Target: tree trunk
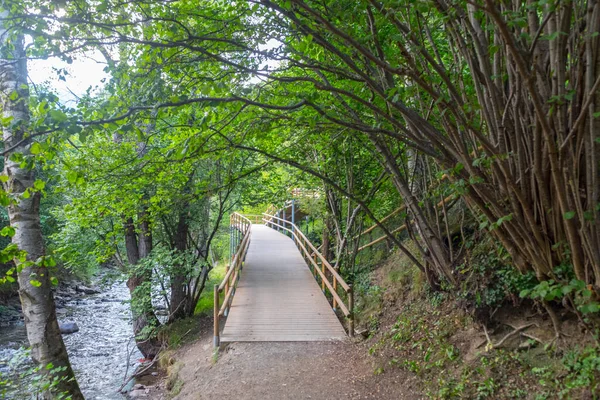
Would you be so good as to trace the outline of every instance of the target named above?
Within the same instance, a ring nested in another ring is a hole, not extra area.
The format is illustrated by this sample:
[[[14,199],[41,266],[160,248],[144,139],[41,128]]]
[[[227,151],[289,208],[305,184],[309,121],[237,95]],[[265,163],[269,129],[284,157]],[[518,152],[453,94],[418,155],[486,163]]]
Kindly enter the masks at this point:
[[[170,303],[169,322],[186,317],[186,303],[188,299],[186,292],[187,283],[185,265],[173,265],[174,269],[171,274],[171,292]],[[173,240],[173,246],[176,251],[182,253],[186,251],[188,246],[189,222],[187,215],[187,206],[185,206],[183,211],[179,214],[176,231]]]
[[[327,215],[325,217],[325,224],[323,228],[322,237],[322,245],[321,252],[324,258],[328,261],[330,260],[330,243],[329,236],[332,229],[331,225],[331,217]]]
[[[60,378],[52,391],[69,394],[72,399],[83,399],[82,395],[70,364],[67,352],[58,325],[49,272],[43,265],[45,253],[39,213],[40,192],[32,193],[35,176],[34,170],[27,167],[23,168],[20,161],[11,161],[11,155],[20,153],[26,156],[30,154],[30,144],[22,143],[29,118],[26,62],[22,35],[11,38],[12,52],[7,44],[10,36],[1,23],[8,13],[2,13],[0,21],[0,31],[2,53],[13,55],[8,59],[0,59],[0,98],[2,117],[13,117],[12,126],[3,128],[4,149],[11,149],[5,156],[5,166],[4,173],[9,179],[4,185],[4,190],[14,199],[8,207],[10,225],[16,230],[11,242],[27,253],[26,261],[36,263],[26,267],[19,259],[15,259],[18,271],[19,291],[27,334],[33,360],[40,367],[40,371],[52,379],[51,373]],[[45,393],[43,398],[52,398],[52,393]],[[51,364],[52,368],[46,368]]]
[[[143,269],[135,269],[131,274],[127,281],[127,285],[132,299],[132,307],[133,329],[136,341],[136,345],[145,358],[152,358],[157,354],[160,349],[160,342],[147,330],[160,325],[158,320],[154,314],[151,302],[151,288],[150,284],[151,272]],[[143,219],[140,223],[140,234],[139,243],[137,236],[134,222],[132,218],[127,218],[125,222],[125,237],[126,249],[129,263],[135,268],[139,261],[148,255],[152,248],[152,238],[148,222]]]

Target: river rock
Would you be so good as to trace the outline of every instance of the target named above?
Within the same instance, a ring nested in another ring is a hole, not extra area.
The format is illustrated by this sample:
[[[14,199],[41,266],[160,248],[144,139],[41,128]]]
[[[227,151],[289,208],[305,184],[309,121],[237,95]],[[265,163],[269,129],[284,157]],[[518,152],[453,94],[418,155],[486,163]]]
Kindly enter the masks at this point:
[[[143,398],[147,398],[147,395],[145,390],[143,389],[139,389],[135,390],[132,390],[129,394],[129,398],[132,399]]]
[[[123,302],[127,300],[114,299],[110,298],[102,298],[101,297],[100,302]]]
[[[74,322],[67,322],[63,323],[60,323],[59,326],[60,332],[63,334],[71,334],[79,331],[79,329],[78,325]]]
[[[78,285],[77,287],[76,285],[76,291],[79,292],[87,294],[97,294],[101,293],[98,289],[92,288],[87,287],[82,285]]]
[[[57,308],[56,310],[56,314],[59,315],[63,315],[67,314],[67,309],[63,308]]]

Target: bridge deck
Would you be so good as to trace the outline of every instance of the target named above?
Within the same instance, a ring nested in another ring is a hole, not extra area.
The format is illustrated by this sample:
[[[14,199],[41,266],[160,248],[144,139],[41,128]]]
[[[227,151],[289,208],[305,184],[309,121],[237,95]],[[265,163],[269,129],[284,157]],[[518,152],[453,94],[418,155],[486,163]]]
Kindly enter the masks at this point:
[[[266,226],[256,224],[252,226],[251,240],[245,263],[221,337],[221,342],[248,341],[321,341],[343,339],[347,335],[294,243],[290,238]]]

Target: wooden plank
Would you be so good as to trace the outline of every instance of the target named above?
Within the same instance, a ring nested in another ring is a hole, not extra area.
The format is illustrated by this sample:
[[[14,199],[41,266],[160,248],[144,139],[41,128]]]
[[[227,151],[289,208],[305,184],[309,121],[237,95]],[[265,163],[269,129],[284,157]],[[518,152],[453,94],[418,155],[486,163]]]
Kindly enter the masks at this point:
[[[346,337],[345,331],[292,240],[288,237],[263,225],[253,225],[249,249],[241,275],[221,337],[221,342],[248,341],[321,341],[340,340]]]

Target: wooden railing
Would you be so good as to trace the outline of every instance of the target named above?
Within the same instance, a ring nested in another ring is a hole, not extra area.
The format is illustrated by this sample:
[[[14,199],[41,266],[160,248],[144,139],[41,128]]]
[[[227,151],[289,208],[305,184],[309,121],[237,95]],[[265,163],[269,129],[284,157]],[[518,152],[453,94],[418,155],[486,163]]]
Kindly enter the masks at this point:
[[[262,218],[263,218],[262,214],[243,214],[243,218],[244,217],[251,221],[252,224],[262,224]]]
[[[387,239],[388,239],[388,236],[384,234],[384,235],[364,245],[359,247],[357,250],[359,252],[374,245]],[[382,223],[389,219],[389,218],[406,209],[406,206],[401,206],[385,217],[379,221]],[[437,208],[441,208],[450,201],[455,198],[454,193],[441,200],[436,206]],[[358,239],[362,236],[370,233],[375,229],[380,226],[376,224],[357,235],[352,239]],[[391,231],[390,234],[395,234],[401,232],[407,228],[406,224],[404,224],[399,227]]]
[[[214,338],[213,343],[216,348],[220,343],[219,330],[220,332],[219,321],[220,317],[227,315],[239,278],[250,242],[252,221],[239,213],[233,213],[230,218],[230,223],[242,236],[241,240],[237,246],[234,253],[231,258],[230,263],[226,268],[226,273],[222,283],[214,285]],[[222,303],[220,305],[220,293],[225,293]]]
[[[275,229],[282,230],[289,232],[296,245],[304,258],[312,268],[313,275],[318,282],[320,281],[323,292],[327,289],[331,295],[333,310],[339,308],[348,320],[348,333],[350,337],[354,336],[354,313],[353,315],[354,302],[352,285],[347,284],[344,280],[310,241],[306,237],[297,226],[286,220],[270,214],[264,213],[263,221],[265,225]],[[338,293],[338,287],[346,294],[346,304]],[[328,273],[332,281],[327,277]]]

